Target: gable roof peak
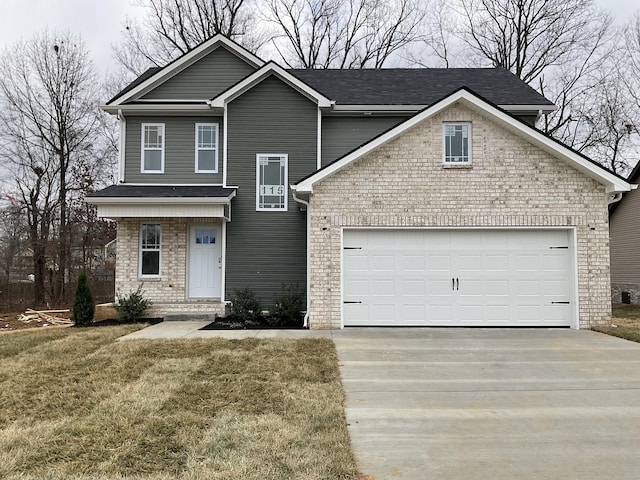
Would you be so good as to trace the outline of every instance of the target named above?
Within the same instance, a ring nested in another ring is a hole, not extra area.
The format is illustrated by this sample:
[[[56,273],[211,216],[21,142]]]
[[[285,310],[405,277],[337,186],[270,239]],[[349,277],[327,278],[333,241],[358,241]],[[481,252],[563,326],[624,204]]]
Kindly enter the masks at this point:
[[[106,105],[111,106],[116,106],[130,100],[134,97],[150,90],[169,79],[218,48],[222,46],[250,65],[256,68],[262,67],[265,63],[262,59],[258,57],[236,42],[221,34],[216,34],[182,55],[162,67],[151,67],[121,91],[108,101]]]

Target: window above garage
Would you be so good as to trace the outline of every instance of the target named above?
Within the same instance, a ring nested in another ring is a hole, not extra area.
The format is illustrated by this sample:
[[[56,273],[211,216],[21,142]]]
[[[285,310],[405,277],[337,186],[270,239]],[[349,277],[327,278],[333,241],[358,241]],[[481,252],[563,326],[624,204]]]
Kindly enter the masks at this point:
[[[471,128],[471,123],[445,123],[443,126],[443,163],[445,166],[464,165],[470,165],[472,161]]]

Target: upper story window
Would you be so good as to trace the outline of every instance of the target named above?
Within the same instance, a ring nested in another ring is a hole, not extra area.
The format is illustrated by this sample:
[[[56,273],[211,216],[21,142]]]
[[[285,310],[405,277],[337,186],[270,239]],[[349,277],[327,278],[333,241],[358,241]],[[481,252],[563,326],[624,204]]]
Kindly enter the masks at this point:
[[[444,148],[443,149],[443,163],[446,165],[459,165],[470,164],[472,160],[471,137],[471,123],[445,123],[443,127]]]
[[[142,126],[142,142],[141,173],[164,173],[164,124],[159,124],[144,123]]]
[[[288,156],[285,154],[257,154],[256,197],[256,210],[261,211],[287,211],[287,194]]]
[[[217,173],[218,167],[218,125],[214,123],[196,123],[196,140],[195,163],[195,173]]]
[[[161,236],[161,224],[141,224],[141,230],[140,253],[140,276],[145,277],[158,277],[160,274],[160,258]]]

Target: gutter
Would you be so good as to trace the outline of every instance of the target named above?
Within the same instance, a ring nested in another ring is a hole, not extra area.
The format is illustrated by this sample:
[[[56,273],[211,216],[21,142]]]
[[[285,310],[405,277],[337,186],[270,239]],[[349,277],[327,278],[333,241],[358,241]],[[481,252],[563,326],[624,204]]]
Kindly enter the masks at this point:
[[[306,293],[307,305],[303,323],[303,328],[309,328],[310,306],[310,283],[311,285],[310,276],[310,236],[311,232],[310,209],[310,202],[303,200],[296,195],[296,191],[292,185],[291,187],[293,199],[306,207],[307,230],[306,239],[307,256],[306,260],[307,278]]]

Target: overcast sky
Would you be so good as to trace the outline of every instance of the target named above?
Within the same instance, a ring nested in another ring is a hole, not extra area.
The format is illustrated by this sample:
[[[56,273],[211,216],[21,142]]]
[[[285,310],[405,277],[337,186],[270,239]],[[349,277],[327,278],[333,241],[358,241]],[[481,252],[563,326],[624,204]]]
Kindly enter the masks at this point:
[[[21,39],[28,39],[35,32],[48,28],[55,30],[67,29],[83,38],[97,67],[101,73],[116,70],[116,64],[112,57],[112,44],[117,43],[124,23],[129,18],[135,18],[141,16],[141,9],[134,0],[0,0],[0,49],[3,49]],[[630,17],[635,8],[640,8],[640,0],[596,0],[600,5],[614,13],[618,21],[624,21]]]

